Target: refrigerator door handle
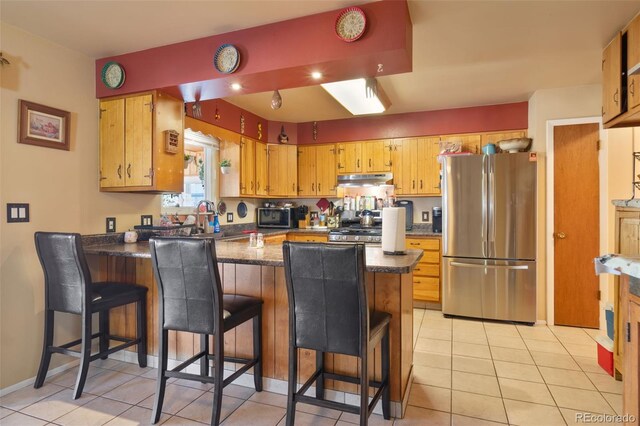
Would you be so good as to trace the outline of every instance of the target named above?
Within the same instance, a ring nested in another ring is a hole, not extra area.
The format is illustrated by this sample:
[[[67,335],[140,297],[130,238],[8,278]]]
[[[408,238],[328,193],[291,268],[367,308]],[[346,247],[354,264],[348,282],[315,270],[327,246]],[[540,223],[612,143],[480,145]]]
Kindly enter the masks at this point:
[[[491,159],[489,159],[488,172],[488,195],[489,199],[488,216],[488,235],[487,239],[488,251],[488,257],[495,257],[496,218],[495,209],[496,198],[495,189],[495,162]]]
[[[488,257],[488,236],[487,223],[488,219],[487,210],[488,203],[487,182],[487,168],[486,164],[488,155],[483,155],[482,158],[482,228],[481,230],[483,242],[482,243],[482,251],[483,257]]]
[[[495,269],[518,270],[528,270],[530,266],[526,265],[516,265],[512,266],[506,265],[492,265],[476,264],[457,262],[454,261],[449,264],[452,266],[464,267],[469,268]]]

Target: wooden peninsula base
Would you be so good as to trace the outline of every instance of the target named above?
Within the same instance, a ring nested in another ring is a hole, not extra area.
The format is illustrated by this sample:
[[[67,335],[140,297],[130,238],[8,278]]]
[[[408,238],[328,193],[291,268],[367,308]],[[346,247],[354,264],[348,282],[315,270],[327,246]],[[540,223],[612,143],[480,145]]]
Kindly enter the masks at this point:
[[[258,297],[263,300],[263,373],[265,378],[287,381],[288,371],[288,300],[283,266],[264,264],[252,264],[246,259],[238,259],[238,263],[229,262],[224,255],[223,247],[248,250],[243,243],[217,243],[219,267],[225,293],[230,293]],[[391,265],[370,266],[370,249],[367,247],[367,283],[370,307],[392,314],[390,329],[391,357],[390,361],[392,416],[403,417],[412,380],[413,344],[412,270],[422,253],[413,250],[401,259],[405,265],[394,269]],[[154,356],[158,354],[157,333],[157,290],[148,251],[148,244],[138,242],[137,249],[119,250],[110,251],[107,246],[85,246],[94,281],[123,281],[134,282],[149,288],[147,303],[148,320],[148,353]],[[251,322],[225,333],[225,356],[249,357],[252,352],[252,337]],[[186,360],[199,350],[199,335],[182,332],[170,332],[169,357],[179,361]],[[135,305],[112,310],[110,318],[111,331],[132,338],[135,334]],[[325,366],[337,373],[359,375],[357,358],[349,356],[326,354]],[[303,383],[315,370],[315,352],[311,350],[299,350],[299,382]],[[328,381],[325,388],[353,394],[358,394],[358,387],[353,384]],[[380,380],[380,350],[376,347],[369,375]],[[265,390],[286,391],[286,386],[265,379]],[[278,243],[277,247],[265,247],[276,253],[267,253],[276,255],[281,248]],[[264,258],[259,263],[279,263]],[[226,368],[234,369],[235,365],[227,363]]]

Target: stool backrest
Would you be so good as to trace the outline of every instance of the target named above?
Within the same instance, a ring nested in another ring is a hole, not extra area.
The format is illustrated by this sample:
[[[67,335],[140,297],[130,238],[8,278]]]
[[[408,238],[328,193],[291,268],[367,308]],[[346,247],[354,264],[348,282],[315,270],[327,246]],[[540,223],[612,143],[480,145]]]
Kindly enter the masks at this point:
[[[283,248],[286,281],[288,293],[290,324],[290,339],[295,339],[295,346],[322,351],[361,356],[368,343],[369,323],[367,293],[365,285],[365,249],[363,244],[341,244],[299,243],[284,241]]]
[[[91,277],[84,254],[80,234],[70,233],[36,232],[34,237],[37,254],[43,269],[45,281],[45,308],[53,310],[77,314],[81,314],[84,309],[88,307],[91,283]]]
[[[155,277],[159,291],[160,326],[166,329],[213,335],[222,323],[223,314],[221,282],[217,265],[214,241],[210,239],[186,238],[168,238],[150,238],[150,250]]]

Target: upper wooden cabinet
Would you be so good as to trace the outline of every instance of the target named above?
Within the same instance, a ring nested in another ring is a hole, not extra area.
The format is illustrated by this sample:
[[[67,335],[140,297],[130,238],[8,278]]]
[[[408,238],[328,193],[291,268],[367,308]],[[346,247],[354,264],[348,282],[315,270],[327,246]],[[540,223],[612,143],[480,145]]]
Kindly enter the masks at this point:
[[[302,146],[298,147],[298,197],[336,196],[337,188],[337,180],[336,147],[333,143],[329,145],[324,145]]]
[[[602,101],[602,115],[605,128],[626,127],[640,126],[640,73],[640,34],[640,15],[634,18],[609,44],[604,50],[602,56],[602,86],[603,90]]]
[[[362,155],[364,167],[363,171],[368,173],[377,172],[387,172],[391,170],[390,154],[391,140],[375,140],[371,141],[363,142],[362,147]]]
[[[421,195],[425,196],[440,195],[439,182],[439,172],[440,168],[437,160],[437,156],[439,152],[439,137],[423,137],[419,138],[410,138],[402,140],[402,166],[398,177],[394,172],[394,182],[399,181],[400,187],[396,184],[397,195]]]
[[[240,187],[240,195],[255,195],[256,191],[255,176],[256,172],[255,168],[256,152],[256,141],[247,137],[241,137],[240,146],[240,155],[241,159],[240,166],[241,170]]]
[[[268,194],[267,187],[268,189],[268,175],[267,168],[268,170],[267,157],[267,143],[255,142],[255,192],[256,196],[267,196]]]
[[[621,79],[622,66],[621,47],[621,36],[619,33],[605,49],[602,56],[603,90],[603,95],[602,99],[603,103],[602,110],[603,121],[607,122],[616,117],[622,112]]]
[[[267,144],[268,170],[268,186],[267,190],[269,196],[286,197],[297,197],[297,146],[293,145],[287,145]]]
[[[100,100],[100,191],[123,192],[182,192],[184,167],[183,154],[183,102],[160,92],[151,92],[110,99]],[[169,152],[165,148],[166,131],[170,130],[178,132],[178,144],[176,152]]]
[[[481,153],[481,134],[461,134],[459,135],[448,135],[440,137],[440,142],[444,143],[449,142],[458,142],[462,144],[463,150],[469,152],[477,154]]]
[[[337,144],[338,164],[338,174],[344,174],[359,173],[363,172],[362,151],[362,142],[349,142],[347,143],[341,143]]]

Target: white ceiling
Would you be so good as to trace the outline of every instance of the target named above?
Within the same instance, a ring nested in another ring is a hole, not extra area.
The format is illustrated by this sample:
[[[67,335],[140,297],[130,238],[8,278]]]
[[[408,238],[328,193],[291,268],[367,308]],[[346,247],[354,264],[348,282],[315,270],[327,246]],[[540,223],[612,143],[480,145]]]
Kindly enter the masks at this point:
[[[524,101],[537,89],[599,83],[600,79],[601,51],[608,42],[640,9],[640,0],[615,1],[567,0],[543,1],[496,1],[410,0],[409,4],[413,25],[413,72],[379,78],[392,103],[387,114]],[[0,20],[96,58],[120,54],[279,21],[362,3],[363,1],[317,0],[272,1],[268,0],[162,1],[57,1],[1,0],[0,5]],[[284,107],[275,111],[270,108],[271,92],[227,98],[230,102],[271,120],[299,122],[352,117],[319,87],[281,90]]]

